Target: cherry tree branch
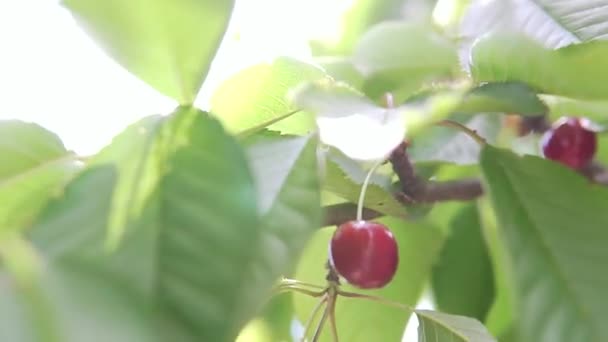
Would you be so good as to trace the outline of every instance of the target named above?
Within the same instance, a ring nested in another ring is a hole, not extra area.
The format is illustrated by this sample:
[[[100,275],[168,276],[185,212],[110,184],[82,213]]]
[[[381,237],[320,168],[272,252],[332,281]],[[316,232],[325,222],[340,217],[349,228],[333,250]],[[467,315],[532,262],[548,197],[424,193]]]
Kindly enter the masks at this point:
[[[413,164],[407,152],[407,143],[403,142],[391,153],[389,160],[395,173],[398,177],[401,190],[394,194],[396,199],[406,206],[417,204],[426,204],[447,201],[468,201],[473,200],[483,195],[483,188],[479,179],[469,178],[450,181],[431,181],[417,175]],[[325,215],[324,226],[334,226],[356,218],[357,206],[353,203],[343,203],[325,207]],[[597,162],[593,162],[579,172],[596,184],[608,186],[608,169],[603,165]],[[527,131],[541,132],[547,128],[545,117],[530,117],[530,119],[524,118]],[[380,212],[364,207],[362,218],[366,220],[371,220],[384,215]],[[475,131],[465,132],[478,142],[483,142],[482,138],[477,136]],[[440,123],[440,125],[454,127],[453,123],[449,121]],[[463,127],[455,127],[461,130]]]
[[[442,182],[430,181],[418,176],[407,152],[407,143],[403,143],[392,152],[389,160],[400,181],[401,191],[396,194],[397,199],[406,205],[418,203],[431,203],[443,201],[466,201],[474,199],[482,195],[483,191],[481,183],[478,179],[465,179],[454,181],[446,181]]]
[[[548,120],[547,115],[544,114],[536,116],[525,116],[520,118],[520,124],[519,122],[518,132],[521,137],[530,133],[543,133],[550,129],[551,125]]]

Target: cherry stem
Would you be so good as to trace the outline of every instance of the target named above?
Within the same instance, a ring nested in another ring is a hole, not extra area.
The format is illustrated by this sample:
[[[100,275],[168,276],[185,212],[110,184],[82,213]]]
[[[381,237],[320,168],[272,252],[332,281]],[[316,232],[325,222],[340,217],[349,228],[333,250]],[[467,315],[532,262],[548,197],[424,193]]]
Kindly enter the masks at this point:
[[[474,140],[480,145],[484,146],[487,142],[484,138],[479,135],[476,131],[471,129],[464,125],[455,121],[445,119],[447,120],[442,120],[436,123],[436,125],[452,128],[459,130],[466,134]]]
[[[312,297],[319,297],[325,294],[327,290],[319,291],[314,291],[299,287],[300,286],[294,285],[280,285],[275,291],[279,293],[290,290],[304,294],[305,294]]]
[[[328,300],[327,296],[324,296],[315,306],[305,324],[303,334],[300,340],[301,342],[305,341],[311,326],[313,322],[319,311],[322,307],[327,301]]]
[[[375,171],[380,165],[384,163],[384,159],[381,159],[372,166],[363,182],[360,194],[358,201],[357,209],[356,220],[359,221],[363,220],[363,209],[366,191],[372,176]]]
[[[326,287],[322,286],[297,280],[295,279],[283,278],[281,281],[281,285],[295,285],[317,289],[324,290],[325,288]]]
[[[335,289],[333,290],[328,293],[329,299],[328,305],[329,315],[329,320],[332,336],[333,342],[339,342],[337,328],[336,320],[335,319],[335,309],[338,296],[337,297],[338,292],[337,288],[333,288]]]
[[[321,335],[323,328],[328,317],[329,311],[329,305],[326,307],[314,333],[313,337],[312,342],[318,342],[319,339]]]
[[[383,298],[375,296],[356,293],[344,291],[338,291],[338,294],[345,297],[354,298],[364,299],[374,301],[401,309],[410,313],[414,311],[414,309],[406,305],[396,302]]]

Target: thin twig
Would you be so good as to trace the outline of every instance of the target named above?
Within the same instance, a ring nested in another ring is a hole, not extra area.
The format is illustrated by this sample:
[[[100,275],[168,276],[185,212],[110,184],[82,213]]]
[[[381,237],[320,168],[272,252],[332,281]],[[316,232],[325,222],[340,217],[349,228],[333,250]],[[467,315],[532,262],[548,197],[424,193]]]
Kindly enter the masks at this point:
[[[327,296],[325,296],[317,303],[311,312],[311,313],[304,326],[304,329],[303,334],[300,340],[301,342],[305,341],[311,326],[314,321],[314,320],[322,306],[327,302]]]
[[[313,336],[312,342],[318,342],[319,339],[321,335],[323,328],[328,317],[329,309],[327,305],[326,307],[321,318]]]
[[[314,291],[302,288],[295,285],[279,285],[275,290],[275,294],[283,293],[283,292],[291,290],[297,292],[308,295],[312,297],[319,297],[326,293],[326,291],[325,290],[321,291]]]
[[[319,285],[318,285],[311,283],[301,281],[294,279],[287,278],[283,278],[281,281],[281,285],[297,285],[307,287],[324,290],[327,287]]]
[[[451,120],[449,120],[445,119],[447,120],[442,120],[436,123],[437,125],[456,129],[461,131],[466,134],[474,140],[480,145],[483,145],[487,143],[485,139],[486,138],[481,137],[477,132],[458,122]]]
[[[337,298],[337,295],[328,305],[330,306],[329,309],[330,310],[329,315],[329,320],[332,336],[333,342],[339,342],[337,327],[335,316],[335,310]]]
[[[278,116],[260,124],[238,133],[238,137],[242,139],[246,138],[259,131],[271,125],[287,118],[300,112],[301,112],[301,109],[296,109]]]

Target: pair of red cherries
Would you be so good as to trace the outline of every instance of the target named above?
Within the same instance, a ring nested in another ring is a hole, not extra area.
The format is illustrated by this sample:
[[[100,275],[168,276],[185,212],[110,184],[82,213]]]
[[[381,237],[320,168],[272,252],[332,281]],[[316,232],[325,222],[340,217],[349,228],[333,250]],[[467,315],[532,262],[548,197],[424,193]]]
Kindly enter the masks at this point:
[[[346,222],[340,225],[335,232],[330,242],[330,261],[335,270],[352,285],[364,289],[382,288],[391,281],[396,271],[399,259],[397,243],[391,231],[383,224],[370,221],[356,220]],[[542,137],[541,144],[544,156],[576,170],[582,169],[592,161],[597,148],[597,141],[596,132],[590,129],[588,120],[579,118],[561,118]]]

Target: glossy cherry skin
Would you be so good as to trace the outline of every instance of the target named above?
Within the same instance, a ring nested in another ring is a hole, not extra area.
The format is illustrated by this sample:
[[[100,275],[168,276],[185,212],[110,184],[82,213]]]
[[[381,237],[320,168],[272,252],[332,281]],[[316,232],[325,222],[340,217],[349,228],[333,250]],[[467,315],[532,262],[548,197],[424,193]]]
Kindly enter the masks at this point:
[[[589,122],[585,119],[568,117],[570,118],[562,118],[555,123],[553,127],[544,134],[541,141],[544,156],[549,159],[557,161],[573,169],[579,170],[589,164],[594,157],[597,147],[597,138],[596,133],[588,128]]]
[[[381,288],[391,281],[396,271],[399,261],[397,244],[393,235],[387,227],[380,223],[368,221],[349,221],[340,225],[335,232],[330,242],[330,261],[335,270],[352,285],[364,289]]]

